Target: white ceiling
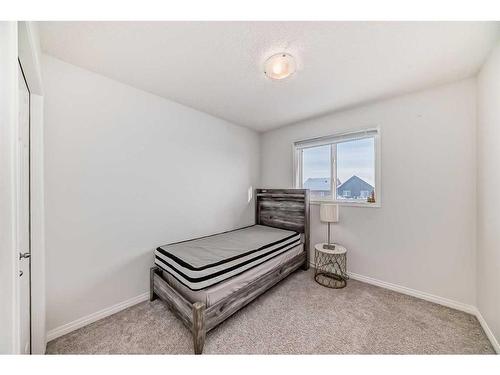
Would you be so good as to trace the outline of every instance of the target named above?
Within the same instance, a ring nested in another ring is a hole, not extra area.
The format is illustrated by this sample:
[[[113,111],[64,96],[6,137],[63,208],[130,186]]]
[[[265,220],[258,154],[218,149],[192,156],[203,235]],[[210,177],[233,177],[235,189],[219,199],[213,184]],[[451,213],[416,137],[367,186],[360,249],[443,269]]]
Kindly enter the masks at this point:
[[[41,41],[44,52],[63,60],[136,87],[241,125],[262,131],[350,106],[472,76],[476,73],[499,35],[498,23],[488,22],[40,22]],[[270,81],[263,73],[263,63],[267,57],[283,50],[295,56],[298,64],[297,74],[284,81]]]

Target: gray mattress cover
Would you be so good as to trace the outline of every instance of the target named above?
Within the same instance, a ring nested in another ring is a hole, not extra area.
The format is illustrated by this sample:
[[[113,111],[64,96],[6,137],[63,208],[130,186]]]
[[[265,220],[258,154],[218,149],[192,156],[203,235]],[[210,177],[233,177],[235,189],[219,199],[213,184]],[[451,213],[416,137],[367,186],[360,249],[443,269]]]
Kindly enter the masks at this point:
[[[296,232],[266,226],[258,225],[248,227],[203,238],[162,246],[158,248],[166,251],[177,258],[196,269],[208,266],[226,259],[238,256],[251,250],[260,248],[269,244],[294,236]]]
[[[178,292],[191,303],[197,302],[201,302],[205,303],[207,307],[215,304],[236,291],[246,286],[259,277],[275,268],[280,266],[299,254],[303,252],[303,244],[299,244],[286,252],[256,267],[246,271],[236,276],[210,287],[196,291],[191,290],[165,271],[162,272],[163,278]]]

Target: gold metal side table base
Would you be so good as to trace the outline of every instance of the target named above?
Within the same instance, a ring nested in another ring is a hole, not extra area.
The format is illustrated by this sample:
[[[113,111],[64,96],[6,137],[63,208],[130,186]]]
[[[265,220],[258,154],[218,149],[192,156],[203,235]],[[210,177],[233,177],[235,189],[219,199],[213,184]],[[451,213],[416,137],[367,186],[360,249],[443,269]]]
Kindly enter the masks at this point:
[[[314,277],[315,281],[321,285],[329,288],[338,289],[344,288],[347,284],[346,279],[339,275],[327,272],[317,272]]]
[[[335,246],[330,246],[324,243],[320,243],[315,246],[315,273],[314,278],[317,283],[328,288],[339,289],[346,287],[347,281],[349,278],[347,272],[347,252],[346,248],[338,244],[332,244]]]

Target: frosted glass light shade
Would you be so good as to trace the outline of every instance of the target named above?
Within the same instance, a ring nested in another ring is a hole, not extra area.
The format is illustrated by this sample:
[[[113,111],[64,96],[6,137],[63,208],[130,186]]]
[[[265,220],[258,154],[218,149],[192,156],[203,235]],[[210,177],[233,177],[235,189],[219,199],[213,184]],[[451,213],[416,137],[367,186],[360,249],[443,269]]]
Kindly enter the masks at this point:
[[[334,223],[339,221],[339,207],[337,204],[327,203],[321,203],[320,206],[320,220],[323,222],[327,222]]]
[[[296,68],[295,60],[292,55],[285,53],[280,53],[272,56],[266,60],[264,68],[264,72],[266,76],[274,80],[278,80],[286,78],[291,75],[295,72]]]

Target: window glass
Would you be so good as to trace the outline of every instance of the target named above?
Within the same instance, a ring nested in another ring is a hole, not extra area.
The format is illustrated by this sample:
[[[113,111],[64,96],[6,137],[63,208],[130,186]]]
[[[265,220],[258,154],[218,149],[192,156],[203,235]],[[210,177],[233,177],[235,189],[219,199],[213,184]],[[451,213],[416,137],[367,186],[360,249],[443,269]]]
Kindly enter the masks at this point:
[[[331,144],[322,146],[306,148],[302,150],[302,184],[303,188],[310,189],[311,198],[332,198],[331,169]]]
[[[375,182],[375,150],[374,137],[338,143],[336,147],[337,151],[337,190],[336,199],[363,200],[365,202],[374,190]]]

